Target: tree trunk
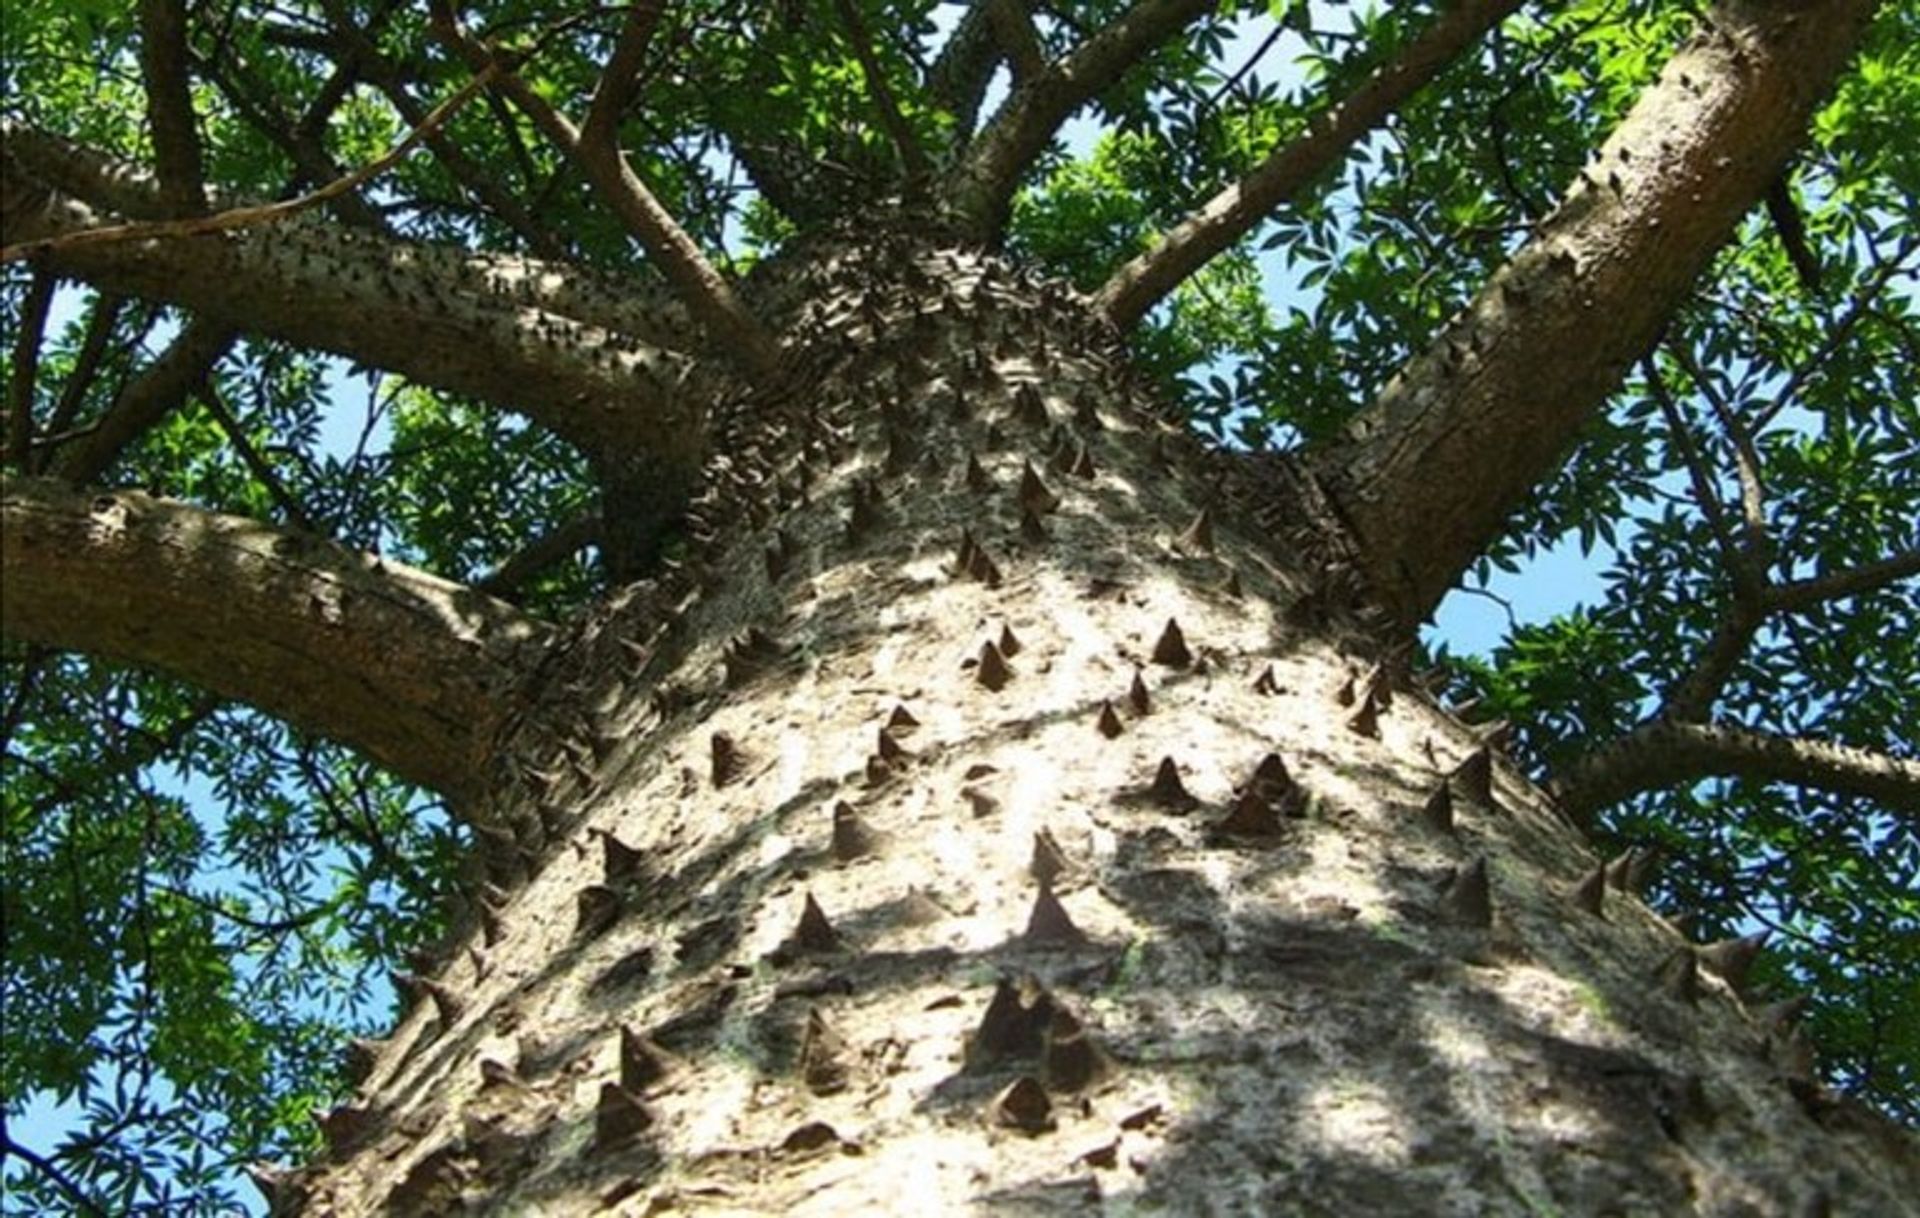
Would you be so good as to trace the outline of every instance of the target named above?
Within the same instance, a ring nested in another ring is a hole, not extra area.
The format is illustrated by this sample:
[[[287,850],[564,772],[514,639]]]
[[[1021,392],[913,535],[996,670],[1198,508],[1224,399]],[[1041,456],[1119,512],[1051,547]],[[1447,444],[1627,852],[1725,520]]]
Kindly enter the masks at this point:
[[[1819,1090],[1790,1021],[1738,995],[1741,947],[1695,948],[1625,891],[1639,865],[1612,876],[1548,799],[1405,678],[1403,640],[1377,637],[1353,561],[1309,481],[1285,463],[1208,452],[1155,415],[1086,305],[969,254],[862,237],[814,243],[770,299],[815,300],[794,349],[839,352],[782,397],[740,396],[718,414],[696,536],[674,577],[610,605],[564,647],[503,737],[479,807],[490,871],[434,979],[402,979],[420,1000],[389,1040],[363,1054],[355,1103],[327,1117],[328,1154],[272,1186],[288,1213],[1086,1213],[1107,1204],[1180,1213],[1893,1214],[1920,1190],[1911,1139]]]

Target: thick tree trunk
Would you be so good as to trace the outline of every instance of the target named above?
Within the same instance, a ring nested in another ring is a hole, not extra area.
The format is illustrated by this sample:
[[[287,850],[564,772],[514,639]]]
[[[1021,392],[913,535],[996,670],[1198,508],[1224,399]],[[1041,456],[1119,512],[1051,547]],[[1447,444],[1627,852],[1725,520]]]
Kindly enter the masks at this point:
[[[391,1039],[368,1051],[355,1104],[329,1116],[330,1153],[277,1187],[290,1211],[315,1214],[1091,1212],[1106,1204],[1179,1213],[1895,1214],[1920,1188],[1911,1141],[1821,1093],[1785,1024],[1738,997],[1739,950],[1698,951],[1621,889],[1547,799],[1399,676],[1392,641],[1368,637],[1310,486],[1269,465],[1257,483],[1162,422],[1125,382],[1089,309],[966,255],[891,247],[867,254],[819,247],[788,298],[822,301],[798,348],[840,351],[803,392],[737,401],[711,449],[732,461],[698,512],[711,534],[668,585],[636,592],[582,629],[502,742],[488,820],[520,828],[496,839],[466,928]]]

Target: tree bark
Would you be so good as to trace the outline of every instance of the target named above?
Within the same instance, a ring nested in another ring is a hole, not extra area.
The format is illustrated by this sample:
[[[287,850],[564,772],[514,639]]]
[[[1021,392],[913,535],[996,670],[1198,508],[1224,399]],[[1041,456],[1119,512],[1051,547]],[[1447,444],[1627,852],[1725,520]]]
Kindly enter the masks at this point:
[[[719,412],[715,453],[762,453],[766,483],[708,499],[715,531],[673,579],[600,613],[559,651],[500,739],[484,779],[494,822],[527,826],[515,840],[490,842],[489,884],[353,1097],[323,1121],[332,1147],[319,1162],[270,1182],[291,1213],[799,1213],[982,1212],[1095,1212],[1104,1204],[1178,1213],[1892,1213],[1920,1184],[1912,1140],[1813,1087],[1796,1046],[1638,899],[1594,884],[1601,861],[1542,793],[1396,674],[1389,645],[1357,627],[1298,540],[1320,528],[1309,505],[1249,485],[1126,388],[1110,332],[988,261],[862,236],[819,257],[838,268],[810,349],[832,353],[807,394],[748,397]]]
[[[1316,458],[1360,543],[1367,574],[1407,622],[1423,619],[1538,482],[1560,463],[1593,409],[1651,344],[1738,221],[1764,194],[1854,49],[1876,0],[1821,0],[1811,5],[1722,4],[1702,32],[1671,60],[1522,249],[1346,429],[1341,441]]]
[[[500,602],[415,570],[344,550],[328,541],[127,491],[84,492],[51,481],[7,476],[0,499],[4,561],[0,563],[0,602],[10,638],[162,668],[224,696],[235,698],[357,748],[404,779],[440,790],[460,814],[472,808],[489,744],[509,708],[508,696],[548,636],[548,628]]]

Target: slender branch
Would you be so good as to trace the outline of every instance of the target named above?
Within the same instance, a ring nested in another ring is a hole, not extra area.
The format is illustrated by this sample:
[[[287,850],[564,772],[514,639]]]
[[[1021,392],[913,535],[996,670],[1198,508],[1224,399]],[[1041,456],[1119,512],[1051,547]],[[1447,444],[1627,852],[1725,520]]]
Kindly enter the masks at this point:
[[[1775,586],[1765,593],[1765,605],[1772,611],[1800,611],[1821,603],[1877,590],[1899,581],[1920,576],[1920,546],[1902,550],[1880,560],[1820,576]]]
[[[1186,279],[1252,229],[1275,208],[1321,176],[1368,133],[1483,36],[1520,7],[1521,0],[1458,0],[1390,62],[1375,70],[1344,99],[1313,116],[1300,136],[1269,154],[1252,172],[1221,191],[1145,252],[1118,270],[1100,291],[1095,302],[1117,326],[1129,327]]]
[[[116,295],[102,292],[95,296],[79,352],[46,424],[45,433],[51,435],[63,431],[72,425],[89,390],[99,373],[101,363],[125,302]],[[146,326],[141,325],[141,334],[129,337],[125,345],[136,348],[142,340]]]
[[[5,449],[0,458],[25,469],[33,435],[33,404],[39,357],[48,313],[56,285],[56,278],[42,270],[36,270],[23,300],[11,358],[11,378],[7,388],[7,415],[4,429]]]
[[[457,183],[485,203],[495,217],[520,236],[532,252],[553,262],[568,258],[567,244],[549,229],[500,182],[497,176],[478,164],[446,130],[435,130],[424,136],[428,148]],[[408,127],[420,127],[427,113],[407,90],[407,83],[398,67],[381,53],[370,37],[354,24],[351,13],[340,0],[325,0],[325,8],[348,59],[362,70]]]
[[[1010,202],[1022,174],[1038,158],[1068,118],[1171,37],[1215,9],[1218,0],[1139,0],[1071,53],[1015,90],[955,167],[943,193],[973,237],[984,242],[996,239],[1004,226]]]
[[[1775,735],[1732,726],[1654,721],[1579,759],[1556,779],[1565,809],[1584,823],[1602,808],[1640,792],[1717,777],[1792,784],[1871,800],[1920,824],[1920,762],[1819,740]]]
[[[406,567],[305,535],[136,493],[77,490],[49,480],[8,477],[0,485],[4,626],[7,636],[155,667],[361,750],[377,763],[462,805],[482,789],[489,750],[513,687],[551,635],[549,627],[494,599]]]
[[[1715,537],[1723,557],[1737,584],[1754,582],[1752,569],[1733,534],[1709,472],[1691,436],[1689,425],[1668,387],[1655,358],[1649,354],[1641,360],[1642,372],[1682,459],[1695,500]]]
[[[293,166],[293,183],[316,188],[344,176],[335,160],[326,149],[313,123],[290,120],[256,82],[248,79],[240,65],[195,56],[201,73],[215,85],[233,108],[253,128],[282,150]],[[393,231],[382,214],[355,191],[348,190],[325,201],[328,209],[343,222],[383,233]],[[336,73],[337,80],[345,73]]]
[[[490,63],[386,153],[350,173],[297,198],[265,204],[230,208],[215,214],[174,220],[145,221],[100,226],[0,247],[0,263],[39,254],[113,242],[148,241],[221,233],[286,219],[347,193],[375,178],[400,161],[432,131],[438,129],[500,72],[498,63]]]
[[[571,121],[516,75],[495,52],[465,32],[452,11],[450,0],[431,0],[433,30],[478,73],[500,80],[501,87],[556,146],[578,163],[597,192],[639,242],[719,349],[746,372],[762,377],[777,374],[778,345],[697,246],[639,178],[613,140],[585,143]]]
[[[69,482],[81,483],[98,481],[129,445],[176,408],[228,353],[236,336],[233,328],[201,318],[191,319],[163,353],[124,386],[98,421],[58,450],[48,467]]]
[[[1687,347],[1669,343],[1669,349],[1714,413],[1734,450],[1736,476],[1741,492],[1744,555],[1752,567],[1763,570],[1769,562],[1772,548],[1765,512],[1765,492],[1758,450],[1733,409],[1699,365]]]
[[[203,376],[194,386],[203,405],[213,417],[249,471],[262,485],[290,524],[302,532],[317,532],[309,516],[272,467],[258,451],[227,405],[218,387],[211,378]]]
[[[139,0],[141,28],[140,60],[161,196],[171,211],[182,216],[200,214],[206,210],[201,152],[192,104],[187,64],[186,10],[182,0]]]
[[[475,583],[474,588],[489,595],[510,600],[529,582],[557,563],[563,561],[584,548],[601,542],[603,527],[600,512],[590,512],[565,522],[543,534]]]
[[[1792,193],[1789,175],[1784,172],[1768,189],[1764,200],[1767,212],[1792,267],[1806,292],[1816,295],[1820,289],[1821,272],[1820,263],[1808,244],[1804,225]]]
[[[1019,88],[1043,72],[1046,67],[1045,51],[1024,0],[985,0],[985,9],[995,37],[1008,65],[1014,87]]]
[[[1756,431],[1764,430],[1779,414],[1794,402],[1807,379],[1849,338],[1860,318],[1868,313],[1882,291],[1895,275],[1907,271],[1906,261],[1920,246],[1920,235],[1905,238],[1895,250],[1893,256],[1880,265],[1863,281],[1850,299],[1847,310],[1827,331],[1819,347],[1796,368],[1770,405],[1756,414],[1750,426]]]
[[[1528,242],[1329,444],[1315,448],[1307,460],[1350,529],[1363,575],[1383,604],[1406,624],[1422,620],[1544,477],[1561,464],[1584,424],[1617,387],[1622,373],[1647,350],[1794,147],[1805,138],[1808,120],[1843,70],[1876,6],[1875,0],[1809,0],[1789,13],[1774,7],[1727,4],[1713,10],[1703,32],[1675,54]]]
[[[637,90],[640,70],[664,10],[664,0],[637,0],[628,6],[625,21],[613,52],[602,72],[581,128],[580,139],[587,144],[611,146],[615,139],[619,119],[631,103]]]
[[[917,137],[902,115],[886,77],[885,71],[874,52],[871,38],[857,9],[850,0],[835,0],[835,8],[862,71],[869,95],[882,124],[900,157],[909,181],[923,178],[928,169],[928,161]]]
[[[95,1218],[105,1218],[108,1212],[105,1206],[84,1191],[76,1181],[48,1158],[15,1141],[1,1128],[0,1130],[0,1159],[10,1156],[17,1157],[54,1184],[75,1208],[75,1212]]]

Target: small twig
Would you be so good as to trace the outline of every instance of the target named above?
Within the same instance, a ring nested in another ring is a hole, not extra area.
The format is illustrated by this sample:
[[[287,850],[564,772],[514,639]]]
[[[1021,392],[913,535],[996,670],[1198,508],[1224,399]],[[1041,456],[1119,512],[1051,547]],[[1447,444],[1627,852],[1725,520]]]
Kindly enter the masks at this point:
[[[392,167],[503,72],[503,60],[495,57],[452,96],[435,109],[387,153],[347,175],[297,198],[263,205],[234,208],[203,217],[111,225],[0,247],[0,263],[21,259],[43,252],[126,241],[166,239],[204,235],[284,220],[354,190]]]

